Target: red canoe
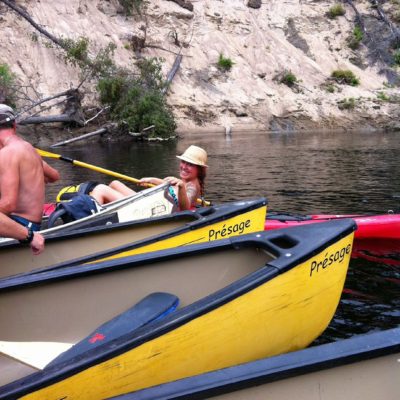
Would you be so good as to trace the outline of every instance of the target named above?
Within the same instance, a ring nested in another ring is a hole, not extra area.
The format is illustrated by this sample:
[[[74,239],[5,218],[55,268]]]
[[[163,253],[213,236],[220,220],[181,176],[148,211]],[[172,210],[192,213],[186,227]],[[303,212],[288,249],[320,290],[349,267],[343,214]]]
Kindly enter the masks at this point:
[[[355,233],[355,238],[352,256],[355,258],[359,257],[376,262],[381,262],[392,265],[400,265],[400,214],[360,215],[309,215],[289,214],[274,212],[269,212],[264,227],[265,230],[269,230],[278,229],[305,224],[316,223],[337,219],[346,218],[353,218],[357,224],[358,228]]]

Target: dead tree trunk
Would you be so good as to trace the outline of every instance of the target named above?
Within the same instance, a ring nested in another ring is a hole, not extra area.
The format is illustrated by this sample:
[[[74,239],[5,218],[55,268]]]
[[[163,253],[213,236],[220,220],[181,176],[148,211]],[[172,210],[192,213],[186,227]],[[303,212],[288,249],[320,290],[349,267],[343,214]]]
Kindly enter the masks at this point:
[[[174,77],[179,68],[182,59],[182,55],[180,53],[175,59],[174,63],[169,73],[168,74],[166,81],[166,86],[162,89],[162,93],[165,94],[167,92],[168,88]]]
[[[85,119],[82,111],[81,104],[82,96],[78,89],[70,89],[58,94],[41,100],[31,105],[24,113],[45,102],[53,100],[57,98],[65,96],[66,98],[66,105],[63,114],[51,116],[38,116],[34,115],[26,118],[18,118],[18,124],[23,125],[47,123],[55,123],[59,122],[66,123],[72,123],[81,126],[85,126]]]
[[[29,14],[21,8],[16,5],[14,1],[6,0],[0,0],[3,3],[12,9],[29,22],[32,26],[49,39],[59,46],[64,49],[66,49],[64,43],[58,38],[49,33],[33,20]]]
[[[47,116],[43,116],[29,117],[20,122],[19,125],[30,125],[34,124],[53,123],[75,123],[80,126],[84,126],[84,122],[75,118],[76,117],[66,114],[60,114],[62,115]]]

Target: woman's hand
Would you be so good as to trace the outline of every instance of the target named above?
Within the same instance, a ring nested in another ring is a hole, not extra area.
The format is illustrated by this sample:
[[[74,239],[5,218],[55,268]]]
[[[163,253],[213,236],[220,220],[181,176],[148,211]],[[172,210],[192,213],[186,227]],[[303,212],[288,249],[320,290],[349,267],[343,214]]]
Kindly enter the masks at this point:
[[[169,177],[164,178],[164,181],[169,183],[173,186],[177,186],[177,187],[181,188],[184,186],[184,182],[181,179],[171,176]]]

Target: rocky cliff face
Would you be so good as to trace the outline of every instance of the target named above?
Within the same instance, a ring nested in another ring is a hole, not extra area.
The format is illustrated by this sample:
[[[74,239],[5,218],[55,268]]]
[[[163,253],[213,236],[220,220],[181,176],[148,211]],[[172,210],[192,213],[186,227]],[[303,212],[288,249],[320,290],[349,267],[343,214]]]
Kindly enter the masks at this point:
[[[398,71],[393,64],[393,44],[391,40],[397,32],[396,18],[386,21],[378,11],[384,10],[384,16],[393,17],[400,14],[400,4],[396,1],[386,1],[379,8],[373,7],[373,1],[357,1],[355,9],[351,1],[342,2],[346,14],[333,19],[328,18],[327,13],[335,3],[331,1],[303,0],[270,0],[262,2],[243,0],[228,0],[180,1],[154,0],[148,2],[142,16],[125,17],[117,0],[40,0],[33,1],[19,0],[15,3],[24,8],[36,22],[56,36],[76,39],[83,36],[90,38],[94,51],[112,42],[116,44],[116,61],[122,65],[130,65],[137,55],[133,50],[138,40],[145,40],[146,47],[141,50],[141,55],[147,57],[163,57],[165,73],[169,71],[178,52],[184,57],[168,93],[168,102],[173,108],[180,131],[195,129],[240,129],[254,127],[266,129],[353,128],[399,128],[400,101]],[[0,27],[2,34],[2,63],[8,63],[21,82],[28,86],[29,95],[49,96],[77,85],[79,78],[77,70],[65,64],[58,51],[24,19],[0,2]],[[360,84],[356,86],[343,85],[329,80],[333,70],[350,70],[359,78]],[[355,51],[349,47],[348,41],[360,16],[365,38]],[[235,63],[229,71],[221,71],[216,65],[221,54]],[[281,82],[287,71],[292,74],[298,81],[290,87]],[[83,101],[92,105],[96,99],[88,95]],[[194,7],[181,7],[186,4]]]

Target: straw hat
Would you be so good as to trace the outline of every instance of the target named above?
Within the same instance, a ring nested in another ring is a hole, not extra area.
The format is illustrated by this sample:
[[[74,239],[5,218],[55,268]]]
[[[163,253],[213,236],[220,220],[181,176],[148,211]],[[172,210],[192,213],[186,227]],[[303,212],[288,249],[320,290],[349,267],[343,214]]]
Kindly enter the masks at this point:
[[[193,145],[190,145],[185,151],[182,155],[176,157],[178,158],[189,163],[203,167],[209,167],[206,165],[207,161],[207,154],[205,150],[197,146]]]

